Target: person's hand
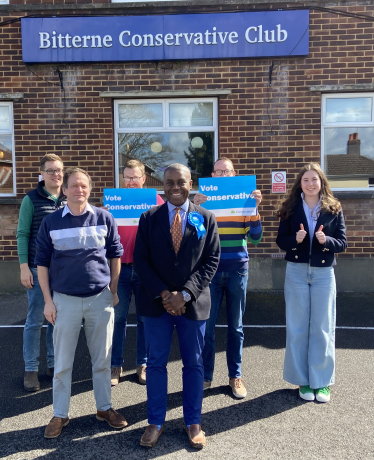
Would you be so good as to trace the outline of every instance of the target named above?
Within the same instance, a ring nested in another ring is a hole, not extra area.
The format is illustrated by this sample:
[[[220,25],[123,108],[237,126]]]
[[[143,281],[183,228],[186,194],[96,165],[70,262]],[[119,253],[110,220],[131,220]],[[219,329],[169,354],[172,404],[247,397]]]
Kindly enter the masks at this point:
[[[173,316],[179,316],[185,313],[186,310],[182,292],[178,291],[174,291],[168,294],[171,294],[165,299],[163,299],[163,305],[167,312]]]
[[[257,208],[260,204],[262,200],[262,195],[260,190],[256,190],[252,191],[252,195],[256,200],[256,206]]]
[[[45,303],[44,311],[44,315],[48,322],[49,322],[53,325],[55,325],[56,315],[56,308],[52,300],[49,301]]]
[[[20,275],[20,279],[23,286],[29,289],[32,289],[33,287],[34,282],[33,280],[33,276],[30,270],[28,265],[25,263],[20,266],[21,271]]]
[[[113,294],[113,306],[116,306],[119,302],[119,298],[117,293],[113,293],[112,296]]]
[[[317,239],[320,244],[325,244],[326,240],[326,236],[323,232],[323,225],[321,225],[315,234]]]
[[[194,197],[193,202],[195,205],[199,205],[205,203],[207,200],[207,196],[203,194],[199,193],[196,193]]]
[[[297,243],[301,243],[304,239],[307,233],[304,229],[303,224],[300,224],[300,229],[296,234],[296,239]]]

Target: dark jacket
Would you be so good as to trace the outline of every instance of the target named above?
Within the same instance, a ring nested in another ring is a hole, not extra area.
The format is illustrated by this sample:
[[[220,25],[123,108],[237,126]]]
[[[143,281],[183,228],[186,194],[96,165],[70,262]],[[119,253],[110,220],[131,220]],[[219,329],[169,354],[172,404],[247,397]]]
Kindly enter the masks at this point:
[[[310,234],[303,206],[302,198],[295,205],[294,212],[288,219],[280,221],[276,243],[280,248],[286,252],[285,260],[298,263],[310,263],[311,266],[320,267],[332,266],[335,258],[335,253],[343,252],[347,246],[344,219],[342,211],[336,214],[321,212],[316,223],[315,232],[322,224],[326,239],[325,244],[320,244],[314,233],[312,239],[312,246],[311,257],[309,257],[310,239]],[[304,228],[307,233],[305,238],[301,243],[297,243],[296,238],[296,234],[300,229],[300,224],[303,224]]]
[[[141,283],[137,299],[137,314],[142,316],[155,317],[162,315],[165,311],[159,294],[164,290],[175,291],[182,291],[184,287],[192,292],[192,300],[187,303],[185,316],[189,319],[198,320],[205,320],[209,318],[211,305],[209,284],[215,273],[218,266],[220,255],[220,245],[217,225],[214,215],[209,211],[197,206],[190,202],[188,212],[196,211],[203,216],[207,236],[198,240],[196,228],[187,221],[185,231],[180,248],[176,256],[174,250],[171,236],[167,203],[157,206],[146,212],[140,217],[134,252],[134,267]]]
[[[45,181],[39,181],[37,188],[31,191],[27,194],[33,203],[34,208],[34,212],[31,224],[29,241],[28,256],[28,261],[29,267],[36,267],[35,261],[36,249],[36,240],[41,223],[44,218],[51,213],[64,206],[66,202],[66,197],[61,194],[56,204],[53,199],[44,189]]]

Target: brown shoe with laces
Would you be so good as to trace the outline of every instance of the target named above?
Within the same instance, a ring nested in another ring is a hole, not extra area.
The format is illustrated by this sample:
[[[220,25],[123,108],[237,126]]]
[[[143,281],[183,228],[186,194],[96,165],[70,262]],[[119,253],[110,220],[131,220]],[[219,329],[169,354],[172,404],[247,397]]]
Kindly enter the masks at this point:
[[[111,408],[105,411],[97,411],[96,418],[101,421],[107,421],[108,423],[112,428],[121,429],[125,428],[128,424],[124,417],[118,412]]]
[[[62,428],[69,424],[69,418],[67,417],[68,418],[53,417],[45,429],[44,436],[45,438],[49,439],[58,437],[61,434]]]
[[[201,430],[201,426],[198,424],[192,424],[188,429],[186,426],[186,431],[188,435],[189,438],[189,442],[192,447],[197,449],[201,449],[206,445],[206,441],[205,432]]]
[[[247,392],[244,380],[241,378],[230,378],[229,380],[229,384],[232,389],[233,394],[236,398],[241,399],[245,398],[247,394]]]

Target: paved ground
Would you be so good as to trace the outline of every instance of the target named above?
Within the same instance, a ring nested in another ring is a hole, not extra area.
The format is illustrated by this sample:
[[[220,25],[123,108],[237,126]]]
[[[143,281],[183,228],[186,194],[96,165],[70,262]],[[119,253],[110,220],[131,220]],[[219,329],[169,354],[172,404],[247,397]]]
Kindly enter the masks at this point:
[[[26,393],[22,386],[23,365],[22,356],[22,327],[13,327],[24,324],[27,302],[24,294],[0,294],[0,324],[13,326],[0,328],[0,457],[11,459],[122,459],[135,460],[159,458],[172,459],[200,458],[209,459],[262,459],[266,460],[301,459],[373,459],[374,436],[373,409],[373,317],[373,294],[341,293],[338,298],[337,361],[336,384],[333,388],[331,402],[327,404],[307,403],[298,398],[297,389],[282,380],[282,367],[285,339],[283,297],[281,292],[259,293],[249,295],[245,321],[245,340],[243,372],[248,388],[248,397],[241,401],[235,400],[230,393],[225,360],[225,328],[217,328],[217,350],[216,369],[213,388],[205,392],[202,425],[207,434],[207,447],[200,452],[190,448],[183,429],[181,389],[181,364],[177,340],[173,345],[169,366],[169,394],[167,420],[164,433],[155,448],[148,450],[139,446],[139,440],[146,425],[146,389],[137,383],[134,375],[135,359],[135,327],[129,327],[125,366],[126,375],[112,393],[113,405],[128,419],[129,425],[124,431],[113,430],[106,423],[96,421],[89,358],[83,332],[77,350],[73,378],[70,423],[59,438],[50,441],[43,438],[44,427],[52,416],[51,382],[44,374],[46,370],[45,359],[41,365],[41,391],[33,394]],[[134,323],[136,319],[132,308],[129,322]],[[223,325],[225,320],[223,311],[219,322]]]

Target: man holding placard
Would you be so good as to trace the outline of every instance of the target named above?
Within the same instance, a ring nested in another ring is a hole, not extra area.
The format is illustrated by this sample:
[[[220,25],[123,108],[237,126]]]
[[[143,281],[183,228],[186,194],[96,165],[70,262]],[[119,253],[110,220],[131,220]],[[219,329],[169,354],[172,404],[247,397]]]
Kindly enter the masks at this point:
[[[204,190],[208,194],[196,193],[194,203],[198,205],[203,204],[215,214],[218,226],[221,249],[220,263],[216,273],[210,284],[211,304],[211,313],[206,325],[205,342],[203,353],[204,369],[204,390],[211,387],[213,378],[215,355],[215,329],[224,293],[226,297],[226,302],[228,329],[226,354],[229,376],[229,384],[235,397],[242,399],[248,394],[241,373],[242,352],[244,337],[242,319],[245,309],[248,274],[248,262],[247,239],[256,245],[262,240],[262,229],[260,217],[257,210],[262,198],[260,190],[252,190],[236,191],[232,188],[228,188],[229,193],[220,193],[220,188],[215,185],[201,187],[201,183],[208,179],[199,180],[200,190]],[[212,174],[213,178],[233,177],[236,175],[233,164],[228,158],[222,157],[215,162]],[[253,201],[255,207],[243,207],[243,200],[250,205]],[[252,180],[255,188],[255,177],[248,177],[248,183]],[[214,205],[219,202],[219,206]]]
[[[111,382],[112,386],[118,385],[122,371],[123,359],[126,337],[126,333],[127,319],[132,293],[134,293],[136,299],[139,286],[139,280],[133,265],[133,254],[136,236],[138,228],[138,219],[132,219],[123,225],[118,221],[118,231],[124,251],[121,260],[121,270],[119,279],[118,290],[119,302],[114,309],[114,326],[111,365]],[[144,164],[135,159],[129,160],[124,166],[123,175],[123,184],[125,189],[142,189],[146,179]],[[146,382],[146,366],[147,358],[145,346],[144,331],[144,320],[142,316],[137,316],[137,346],[136,369],[139,383],[144,385]],[[157,204],[163,204],[164,202],[160,196],[156,193]]]

